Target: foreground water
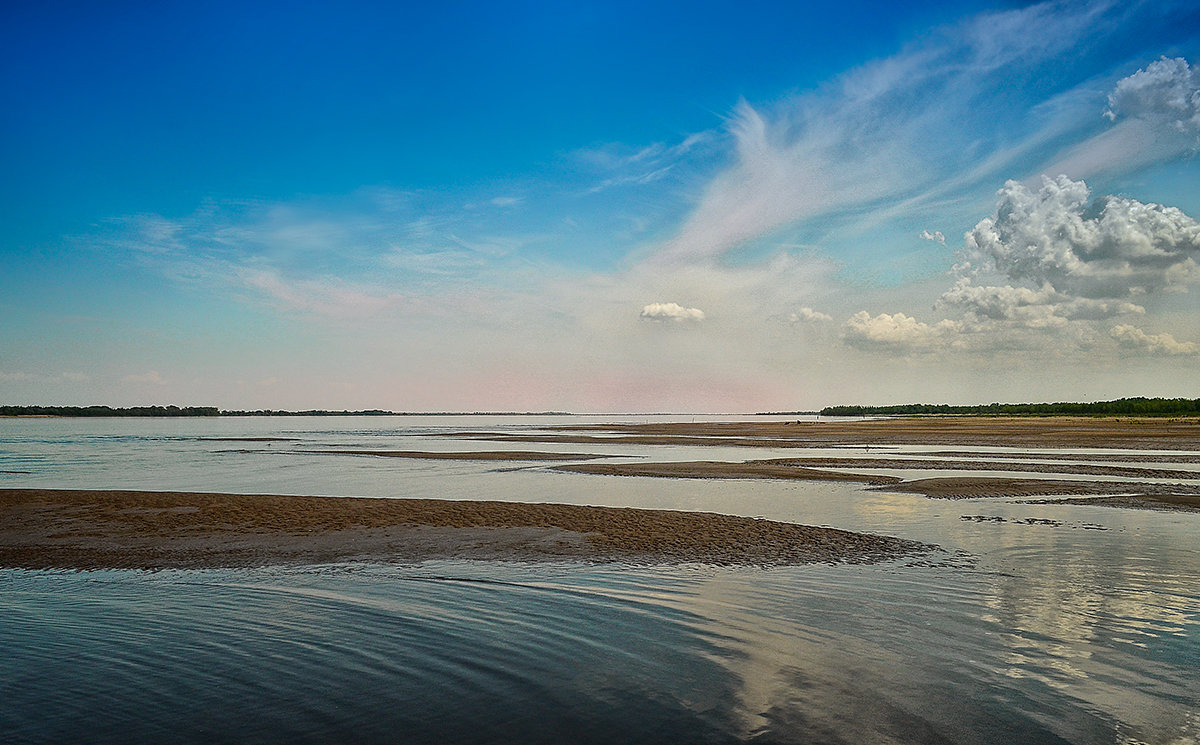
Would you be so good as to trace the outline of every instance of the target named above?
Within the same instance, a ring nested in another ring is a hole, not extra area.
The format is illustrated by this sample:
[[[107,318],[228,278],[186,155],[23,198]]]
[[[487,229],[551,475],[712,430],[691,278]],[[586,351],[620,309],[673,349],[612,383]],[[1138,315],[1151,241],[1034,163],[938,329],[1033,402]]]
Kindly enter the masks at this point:
[[[963,742],[1187,743],[1200,740],[1200,515],[988,500],[938,501],[839,484],[629,479],[555,473],[543,465],[414,461],[301,452],[346,447],[445,450],[503,449],[504,443],[466,442],[440,435],[467,430],[524,430],[569,419],[379,419],[113,420],[0,420],[0,486],[123,488],[520,500],[721,511],[888,534],[940,544],[945,551],[923,559],[872,566],[810,566],[769,569],[434,561],[414,566],[330,566],[227,571],[123,572],[0,572],[0,742],[86,742]],[[535,449],[669,459],[771,457],[771,451],[712,448],[540,445]]]

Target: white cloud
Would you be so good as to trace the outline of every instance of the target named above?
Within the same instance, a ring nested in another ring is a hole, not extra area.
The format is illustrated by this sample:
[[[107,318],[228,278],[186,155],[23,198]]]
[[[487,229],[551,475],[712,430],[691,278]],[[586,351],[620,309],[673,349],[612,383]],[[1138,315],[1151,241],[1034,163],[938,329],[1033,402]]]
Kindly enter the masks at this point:
[[[923,230],[920,235],[922,239],[936,242],[942,245],[946,245],[946,240],[944,234],[940,231],[931,232],[927,230]]]
[[[873,316],[865,310],[852,315],[843,328],[843,339],[850,345],[866,349],[877,348],[928,348],[948,340],[961,329],[960,324],[949,320],[944,320],[932,325],[917,320],[901,312],[893,314],[883,313]]]
[[[1146,312],[1143,307],[1123,300],[1101,300],[1071,297],[1057,292],[1047,284],[1036,290],[1024,287],[1002,286],[975,286],[966,278],[960,278],[953,288],[944,293],[938,301],[938,307],[961,309],[973,320],[1012,321],[1030,328],[1039,328],[1064,325],[1070,319],[1102,319],[1124,314],[1138,314]]]
[[[1027,107],[980,106],[981,100],[1011,101],[1013,74],[1052,77],[1047,67],[1084,38],[1094,40],[1116,26],[1123,11],[1118,6],[1045,3],[1031,7],[981,15],[955,26],[938,29],[902,53],[855,68],[834,82],[771,106],[753,106],[743,100],[734,108],[726,127],[735,145],[733,164],[709,182],[697,206],[676,235],[659,248],[658,259],[664,263],[711,260],[780,229],[819,216],[832,215],[866,224],[895,208],[911,215],[918,208],[931,210],[994,181],[994,172],[1029,161],[1028,142],[1035,152],[1054,146],[1045,141],[1045,122],[1027,115]],[[1052,127],[1057,134],[1085,126],[1073,110],[1068,125]]]
[[[166,381],[162,377],[155,369],[142,374],[133,374],[123,377],[122,381],[127,383],[138,384],[166,385]]]
[[[1200,352],[1200,345],[1192,342],[1179,342],[1168,333],[1156,334],[1148,334],[1143,330],[1131,325],[1123,324],[1112,327],[1109,335],[1125,348],[1141,351],[1152,355],[1181,356],[1195,355]]]
[[[1109,107],[1105,114],[1109,119],[1136,118],[1183,133],[1200,133],[1200,69],[1192,69],[1185,59],[1164,57],[1118,82],[1108,98]]]
[[[817,323],[830,322],[834,319],[828,314],[816,311],[808,307],[801,307],[799,310],[789,315],[788,320],[793,323]]]
[[[496,197],[490,200],[490,204],[499,207],[509,207],[518,205],[525,201],[523,197],[502,196],[500,197]]]
[[[1010,180],[1001,191],[996,214],[979,222],[966,236],[968,259],[992,267],[1010,279],[1050,287],[1056,292],[1083,297],[1116,299],[1180,288],[1200,281],[1200,223],[1175,208],[1113,196],[1092,199],[1087,184],[1061,176],[1055,179],[1043,177],[1041,187],[1035,191]]]
[[[704,320],[705,316],[704,312],[697,308],[686,308],[674,302],[667,303],[653,303],[645,305],[641,312],[640,317],[645,320],[657,322],[691,322]]]
[[[1200,73],[1183,58],[1168,59],[1164,57],[1116,83],[1107,96],[1108,106],[1102,113],[1112,126],[1072,146],[1041,170],[1048,173],[1063,173],[1076,178],[1103,173],[1116,173],[1134,170],[1196,152],[1200,141]]]

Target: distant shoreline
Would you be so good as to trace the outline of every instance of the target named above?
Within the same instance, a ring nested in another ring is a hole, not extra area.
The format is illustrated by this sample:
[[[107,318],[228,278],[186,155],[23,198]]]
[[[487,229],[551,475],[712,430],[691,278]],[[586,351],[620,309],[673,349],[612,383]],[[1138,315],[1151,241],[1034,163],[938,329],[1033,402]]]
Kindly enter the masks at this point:
[[[75,406],[0,405],[0,418],[177,417],[295,417],[311,416],[496,417],[506,416],[545,417],[646,417],[791,416],[873,417],[884,416],[959,416],[1020,417],[1069,416],[1095,417],[1118,416],[1200,416],[1200,399],[1132,397],[1108,401],[970,405],[962,406],[943,404],[911,404],[876,406],[850,405],[829,406],[819,410],[769,411],[750,413],[640,412],[494,411],[395,411],[379,409],[343,410],[310,409],[306,410],[226,410],[211,406],[152,406],[114,407],[103,405]]]

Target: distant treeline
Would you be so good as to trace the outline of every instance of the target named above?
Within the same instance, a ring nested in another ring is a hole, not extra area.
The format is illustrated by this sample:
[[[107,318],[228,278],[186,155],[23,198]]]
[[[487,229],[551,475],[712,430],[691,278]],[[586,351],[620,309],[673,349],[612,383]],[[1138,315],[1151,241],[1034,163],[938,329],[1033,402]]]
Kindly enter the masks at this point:
[[[149,406],[122,408],[95,405],[82,407],[78,406],[0,406],[0,416],[45,416],[68,417],[184,417],[219,416],[222,412],[216,407]]]
[[[1174,398],[1176,399],[1135,397],[1110,401],[1085,403],[1075,402],[1007,404],[994,403],[986,405],[966,406],[955,406],[943,404],[912,404],[885,406],[832,406],[822,409],[819,414],[829,416],[933,415],[1049,416],[1054,415],[1104,416],[1111,415],[1156,416],[1200,415],[1200,399]]]
[[[216,407],[200,406],[179,407],[175,406],[146,406],[125,408],[93,405],[89,406],[0,406],[0,416],[94,417],[154,417],[279,416],[568,416],[566,412],[398,412],[377,409],[365,410],[310,410],[296,411],[263,409],[250,411],[234,410],[221,410]]]

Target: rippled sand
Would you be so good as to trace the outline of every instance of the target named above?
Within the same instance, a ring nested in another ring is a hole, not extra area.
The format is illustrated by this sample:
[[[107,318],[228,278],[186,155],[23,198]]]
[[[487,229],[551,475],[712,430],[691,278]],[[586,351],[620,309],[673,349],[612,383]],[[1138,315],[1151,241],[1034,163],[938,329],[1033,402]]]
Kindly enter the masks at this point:
[[[407,562],[444,558],[532,561],[554,560],[773,565],[831,562],[870,563],[923,552],[933,547],[911,541],[832,529],[706,513],[505,502],[313,497],[169,492],[10,489],[0,492],[0,566],[30,568],[191,568],[323,563],[344,561]]]

